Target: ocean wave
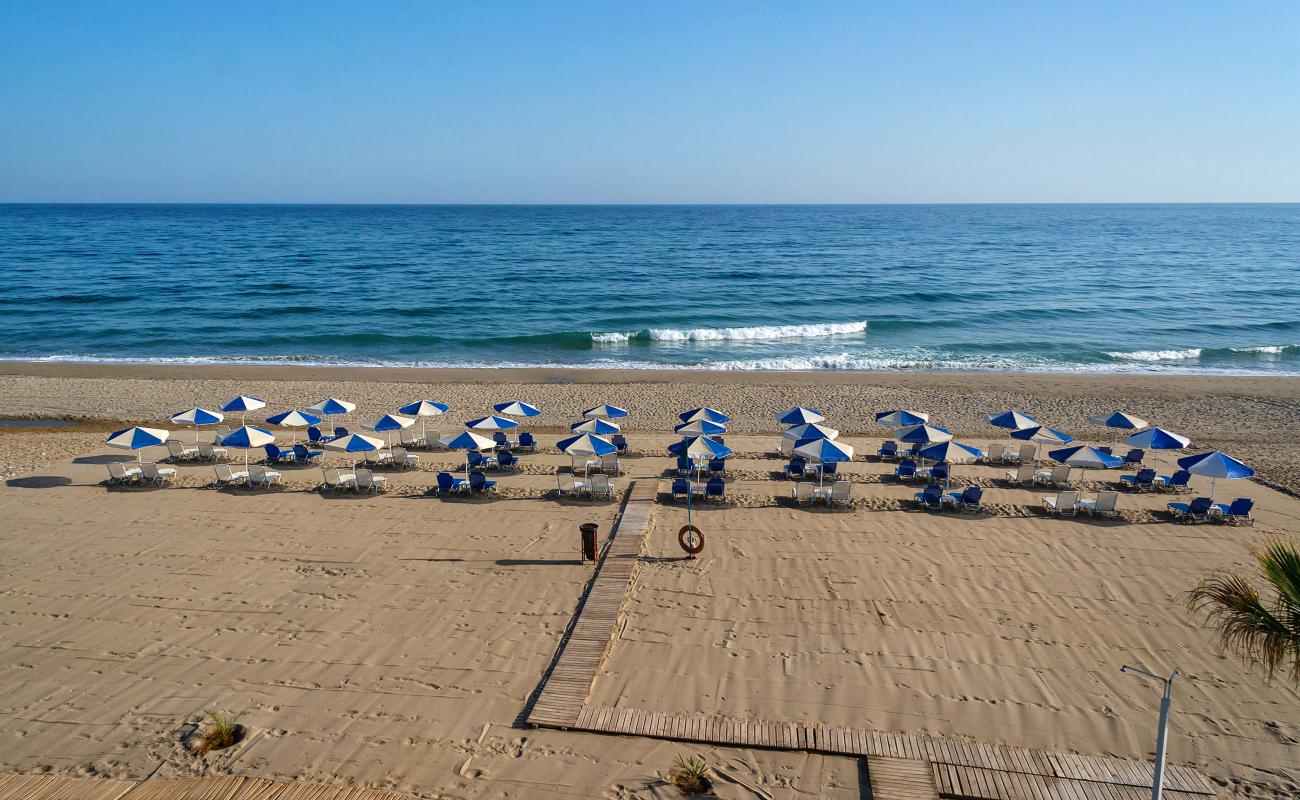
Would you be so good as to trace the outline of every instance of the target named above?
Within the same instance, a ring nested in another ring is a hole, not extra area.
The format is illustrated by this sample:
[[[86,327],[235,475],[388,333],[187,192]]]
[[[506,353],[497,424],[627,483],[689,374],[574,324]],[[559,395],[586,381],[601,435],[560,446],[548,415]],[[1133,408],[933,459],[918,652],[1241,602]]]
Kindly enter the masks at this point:
[[[1203,348],[1190,348],[1186,349],[1126,351],[1106,351],[1105,355],[1115,359],[1133,361],[1154,362],[1177,361],[1186,361],[1198,359],[1203,352]]]
[[[1192,362],[1225,361],[1269,357],[1300,355],[1300,345],[1288,344],[1286,345],[1267,345],[1240,347],[1203,348],[1127,351],[1108,351],[1104,354],[1116,360],[1157,363],[1162,362]]]
[[[628,332],[592,332],[591,339],[595,344],[614,344],[638,341],[673,342],[706,341],[751,341],[822,337],[864,333],[868,327],[868,321],[838,323],[820,323],[796,325],[775,325],[739,327],[678,329],[674,328],[651,328]]]

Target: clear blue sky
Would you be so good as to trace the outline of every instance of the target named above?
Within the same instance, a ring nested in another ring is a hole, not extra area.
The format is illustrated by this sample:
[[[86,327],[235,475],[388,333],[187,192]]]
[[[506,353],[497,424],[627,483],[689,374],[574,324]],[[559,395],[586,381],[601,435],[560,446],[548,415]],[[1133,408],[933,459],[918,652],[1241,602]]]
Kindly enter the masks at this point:
[[[1300,2],[845,2],[410,2],[0,2],[0,201],[443,202],[845,202],[1300,201]]]

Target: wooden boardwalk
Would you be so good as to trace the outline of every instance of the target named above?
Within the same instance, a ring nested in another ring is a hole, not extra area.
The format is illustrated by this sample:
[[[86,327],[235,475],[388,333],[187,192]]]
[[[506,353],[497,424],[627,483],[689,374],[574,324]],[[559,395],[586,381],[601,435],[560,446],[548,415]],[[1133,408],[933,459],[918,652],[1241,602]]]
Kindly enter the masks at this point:
[[[139,781],[0,773],[0,800],[411,800],[408,796],[384,790],[352,786],[277,781],[269,779],[235,776],[209,778],[153,779]]]
[[[577,618],[561,644],[559,652],[526,718],[527,723],[535,726],[574,727],[589,694],[592,683],[614,635],[620,610],[634,576],[644,539],[649,529],[651,510],[655,500],[658,481],[641,479],[630,483],[622,510],[612,532],[589,589],[577,611]]]

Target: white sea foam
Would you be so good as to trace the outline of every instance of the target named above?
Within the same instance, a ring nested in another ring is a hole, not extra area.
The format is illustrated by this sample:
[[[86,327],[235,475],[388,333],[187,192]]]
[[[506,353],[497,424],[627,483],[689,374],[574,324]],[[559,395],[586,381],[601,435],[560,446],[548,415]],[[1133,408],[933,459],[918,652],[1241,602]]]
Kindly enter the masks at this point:
[[[635,339],[664,342],[711,341],[752,341],[822,337],[864,333],[868,327],[868,321],[740,327],[679,329],[675,328],[653,328],[630,332],[600,332],[591,334],[593,342],[602,344],[623,343]]]
[[[1118,359],[1131,361],[1154,362],[1189,361],[1199,358],[1203,352],[1203,348],[1190,348],[1181,350],[1123,351],[1116,352],[1107,351],[1106,355]]]

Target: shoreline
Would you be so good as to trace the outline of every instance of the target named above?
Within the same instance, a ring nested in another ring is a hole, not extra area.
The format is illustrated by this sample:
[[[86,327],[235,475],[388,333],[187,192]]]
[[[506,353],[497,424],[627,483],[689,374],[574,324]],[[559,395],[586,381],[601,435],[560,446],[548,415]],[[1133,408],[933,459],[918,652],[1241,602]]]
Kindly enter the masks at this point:
[[[904,370],[749,371],[657,368],[649,369],[534,367],[429,367],[401,366],[201,364],[0,361],[0,376],[95,379],[298,381],[338,380],[346,382],[369,381],[439,384],[482,383],[507,384],[618,384],[633,383],[752,384],[819,384],[868,386],[899,383],[936,384],[958,383],[962,385],[1030,382],[1040,389],[1049,384],[1080,384],[1119,386],[1156,383],[1200,388],[1207,382],[1231,381],[1256,392],[1266,384],[1290,384],[1283,397],[1292,399],[1300,397],[1300,375],[1250,375],[1160,373],[1092,373],[973,370]]]

